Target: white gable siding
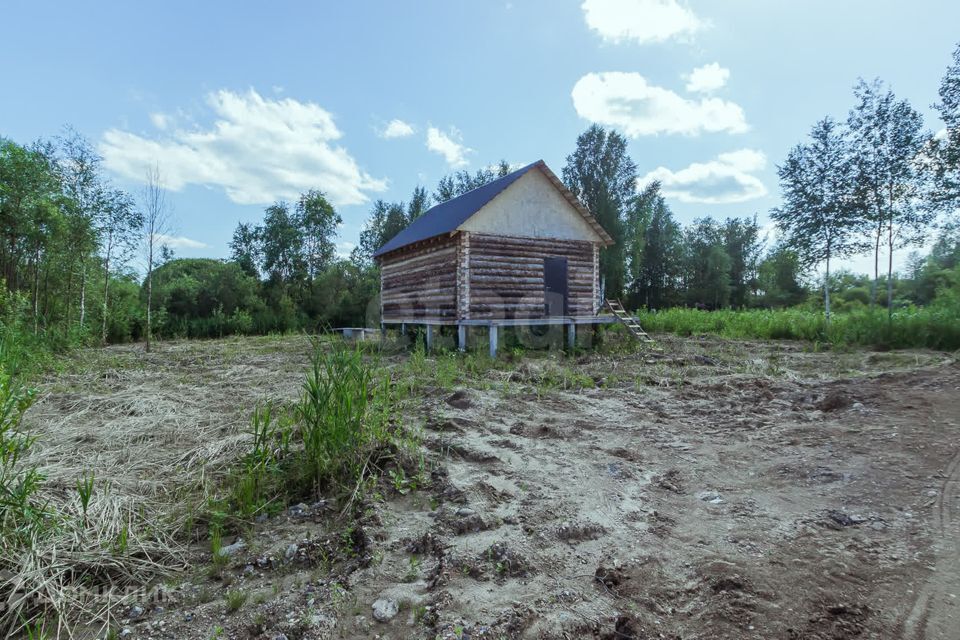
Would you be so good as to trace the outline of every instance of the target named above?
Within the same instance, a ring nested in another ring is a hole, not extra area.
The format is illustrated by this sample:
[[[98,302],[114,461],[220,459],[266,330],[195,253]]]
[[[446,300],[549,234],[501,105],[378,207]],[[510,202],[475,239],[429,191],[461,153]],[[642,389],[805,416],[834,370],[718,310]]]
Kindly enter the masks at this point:
[[[495,197],[460,226],[458,230],[489,234],[602,242],[601,238],[580,214],[564,197],[541,171],[536,169],[528,172]]]

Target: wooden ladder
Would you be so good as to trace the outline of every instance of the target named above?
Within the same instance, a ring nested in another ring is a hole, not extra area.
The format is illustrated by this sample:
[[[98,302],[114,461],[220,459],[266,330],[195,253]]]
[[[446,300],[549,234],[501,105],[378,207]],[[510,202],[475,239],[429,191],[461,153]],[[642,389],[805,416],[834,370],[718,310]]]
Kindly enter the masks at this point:
[[[606,306],[637,340],[648,343],[653,343],[654,341],[642,328],[638,321],[626,311],[618,299],[605,299]]]

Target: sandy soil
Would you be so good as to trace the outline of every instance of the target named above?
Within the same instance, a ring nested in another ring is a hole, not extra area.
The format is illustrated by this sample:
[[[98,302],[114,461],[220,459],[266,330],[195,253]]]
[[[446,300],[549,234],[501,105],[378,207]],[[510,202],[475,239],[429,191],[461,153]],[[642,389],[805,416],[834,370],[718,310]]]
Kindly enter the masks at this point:
[[[221,578],[208,577],[199,547],[187,553],[192,567],[174,576],[165,603],[131,610],[117,623],[125,637],[142,638],[713,638],[960,638],[960,367],[953,356],[928,352],[812,352],[798,344],[667,339],[654,351],[569,358],[545,354],[510,363],[450,388],[428,387],[404,418],[422,429],[430,475],[429,485],[401,495],[386,480],[360,523],[339,522],[331,504],[300,505],[256,525]],[[151,456],[175,460],[186,476],[214,460],[221,462],[241,449],[250,408],[259,397],[293,400],[307,360],[307,341],[290,338],[164,344],[149,357],[127,347],[86,354],[81,368],[52,378],[28,418],[47,442],[46,457],[61,452],[55,426],[86,410],[63,466],[80,468],[95,455],[108,466],[141,465],[144,473],[127,490],[153,495],[177,479],[152,475]],[[148,386],[157,410],[134,414],[143,439],[134,457],[110,435],[131,407],[119,401]],[[372,605],[379,600],[398,604],[399,612],[384,623],[374,619]],[[240,610],[228,614],[224,595],[234,589],[248,596]]]

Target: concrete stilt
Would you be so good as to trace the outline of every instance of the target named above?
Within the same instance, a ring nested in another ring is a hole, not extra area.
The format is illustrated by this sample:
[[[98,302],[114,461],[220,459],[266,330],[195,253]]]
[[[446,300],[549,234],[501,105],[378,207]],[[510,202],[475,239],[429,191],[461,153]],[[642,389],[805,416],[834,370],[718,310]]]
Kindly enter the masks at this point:
[[[458,327],[458,348],[460,352],[465,352],[467,348],[467,329],[468,329],[466,325],[460,324]]]
[[[495,325],[491,325],[489,328],[489,354],[491,358],[496,358],[497,354],[498,346],[498,327]]]
[[[427,324],[425,334],[426,350],[428,353],[431,352],[433,344],[433,325]]]
[[[568,326],[567,341],[568,350],[573,351],[576,346],[576,324],[571,322]]]

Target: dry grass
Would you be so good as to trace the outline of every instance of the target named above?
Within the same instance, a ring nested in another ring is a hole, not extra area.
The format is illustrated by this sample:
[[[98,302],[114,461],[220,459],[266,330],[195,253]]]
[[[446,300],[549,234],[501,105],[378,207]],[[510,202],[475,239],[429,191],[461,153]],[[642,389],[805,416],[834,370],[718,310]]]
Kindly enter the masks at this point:
[[[79,352],[41,383],[36,403],[27,413],[23,425],[40,437],[25,462],[37,465],[46,478],[41,496],[60,517],[60,527],[35,541],[30,553],[24,557],[6,541],[0,542],[0,561],[8,573],[0,575],[0,588],[14,586],[29,595],[41,596],[48,612],[60,613],[46,628],[71,620],[96,621],[92,628],[60,630],[63,637],[101,630],[112,624],[131,602],[201,557],[188,541],[205,539],[208,531],[197,519],[224,473],[250,445],[250,414],[259,401],[289,406],[297,401],[310,360],[311,346],[308,337],[260,338],[162,343],[149,355],[134,345]],[[417,385],[443,390],[473,375],[473,384],[519,392],[555,393],[560,388],[682,386],[693,376],[731,375],[811,378],[842,375],[847,371],[911,368],[938,361],[936,353],[834,354],[829,361],[834,370],[824,370],[824,359],[805,352],[799,345],[766,344],[745,357],[744,343],[667,339],[653,352],[636,354],[632,345],[579,359],[517,356],[490,363],[473,356],[438,356],[418,364],[418,358],[401,356],[383,361]],[[92,472],[95,477],[93,495],[85,518],[76,488],[77,480]],[[0,619],[7,633],[21,625],[29,602],[21,598],[20,608],[8,609]],[[100,595],[86,585],[108,590]]]
[[[78,634],[68,621],[98,621],[93,627],[107,628],[133,600],[142,600],[163,578],[185,567],[189,551],[186,540],[207,535],[196,521],[213,487],[248,444],[249,413],[258,401],[294,402],[309,360],[310,344],[306,337],[268,338],[159,344],[151,355],[134,346],[82,351],[63,364],[63,371],[41,382],[37,400],[25,416],[24,426],[39,438],[22,463],[36,465],[46,479],[38,499],[57,515],[49,530],[35,539],[27,556],[5,540],[0,550],[0,587],[20,593],[17,600],[0,617],[7,634],[23,628],[25,615],[45,610],[48,629],[55,627],[64,638]],[[93,493],[85,515],[76,487],[77,479],[93,472]]]

